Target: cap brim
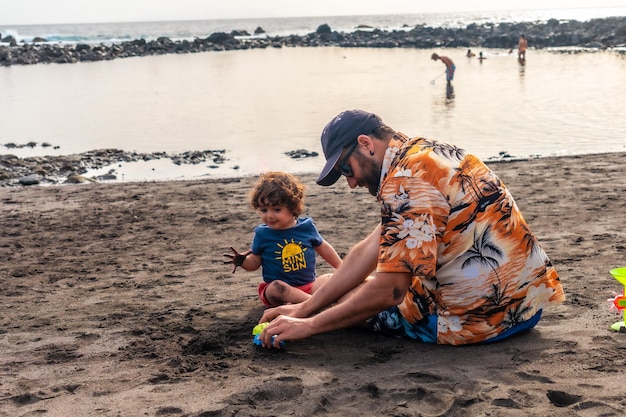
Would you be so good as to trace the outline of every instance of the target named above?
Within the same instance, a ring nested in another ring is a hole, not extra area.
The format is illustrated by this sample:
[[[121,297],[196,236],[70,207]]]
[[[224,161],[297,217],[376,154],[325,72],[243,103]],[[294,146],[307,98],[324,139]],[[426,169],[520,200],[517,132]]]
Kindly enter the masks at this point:
[[[343,149],[339,149],[337,153],[328,158],[326,163],[316,182],[318,185],[327,186],[332,185],[338,181],[341,176],[340,172],[334,169],[334,167],[337,163],[342,153]]]

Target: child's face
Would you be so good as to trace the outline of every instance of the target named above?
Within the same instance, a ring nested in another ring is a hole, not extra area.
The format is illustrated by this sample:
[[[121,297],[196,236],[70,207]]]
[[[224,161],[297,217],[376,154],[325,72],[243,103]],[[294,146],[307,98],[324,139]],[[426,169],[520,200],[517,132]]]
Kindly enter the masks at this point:
[[[263,223],[272,229],[279,230],[286,229],[295,226],[295,217],[286,206],[260,206],[257,211]]]

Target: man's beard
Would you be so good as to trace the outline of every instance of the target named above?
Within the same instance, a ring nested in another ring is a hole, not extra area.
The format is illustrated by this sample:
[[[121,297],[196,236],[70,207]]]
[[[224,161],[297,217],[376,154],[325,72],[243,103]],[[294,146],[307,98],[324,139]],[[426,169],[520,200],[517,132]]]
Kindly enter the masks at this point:
[[[363,186],[367,186],[369,193],[374,196],[377,197],[379,189],[382,166],[378,162],[364,156],[359,149],[356,153],[360,169],[362,173],[362,180],[359,181],[358,185]]]

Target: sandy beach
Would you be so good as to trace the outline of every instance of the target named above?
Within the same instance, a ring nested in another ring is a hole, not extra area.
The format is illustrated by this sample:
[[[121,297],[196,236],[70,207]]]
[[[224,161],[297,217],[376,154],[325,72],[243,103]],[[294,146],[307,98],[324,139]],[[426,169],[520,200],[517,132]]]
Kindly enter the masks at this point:
[[[625,411],[626,334],[609,331],[609,326],[621,318],[605,301],[622,288],[609,274],[611,268],[626,266],[625,153],[547,158],[489,164],[508,186],[529,223],[560,274],[568,301],[545,312],[543,320],[531,331],[502,342],[484,346],[446,347],[388,338],[357,329],[347,329],[288,344],[284,352],[254,347],[251,332],[264,310],[256,294],[259,272],[236,271],[221,262],[230,245],[243,249],[249,246],[258,217],[248,206],[248,192],[257,178],[214,180],[88,184],[0,188],[0,416],[552,416],[620,416]],[[364,190],[350,190],[343,181],[330,188],[314,185],[315,175],[306,175],[307,195],[305,215],[312,216],[323,236],[343,254],[379,222],[377,201]],[[320,273],[330,269],[320,260]]]

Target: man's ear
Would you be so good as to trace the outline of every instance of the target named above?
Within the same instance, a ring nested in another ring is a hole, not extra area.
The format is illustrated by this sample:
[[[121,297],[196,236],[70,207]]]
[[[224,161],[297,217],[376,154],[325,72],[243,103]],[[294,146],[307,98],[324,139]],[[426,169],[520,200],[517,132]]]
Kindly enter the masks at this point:
[[[374,148],[374,144],[372,139],[368,136],[364,134],[362,134],[357,137],[357,141],[359,145],[360,146],[364,147],[367,151],[372,151]]]

